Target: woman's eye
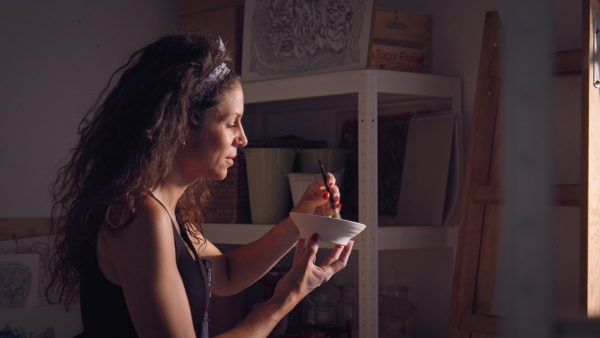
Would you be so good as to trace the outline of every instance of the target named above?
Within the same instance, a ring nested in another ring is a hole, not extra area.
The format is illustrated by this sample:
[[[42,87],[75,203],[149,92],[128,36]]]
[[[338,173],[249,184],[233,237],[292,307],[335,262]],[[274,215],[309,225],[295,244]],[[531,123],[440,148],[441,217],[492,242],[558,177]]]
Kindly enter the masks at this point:
[[[239,118],[235,118],[235,119],[224,120],[225,124],[226,128],[237,128],[241,126],[241,122]]]

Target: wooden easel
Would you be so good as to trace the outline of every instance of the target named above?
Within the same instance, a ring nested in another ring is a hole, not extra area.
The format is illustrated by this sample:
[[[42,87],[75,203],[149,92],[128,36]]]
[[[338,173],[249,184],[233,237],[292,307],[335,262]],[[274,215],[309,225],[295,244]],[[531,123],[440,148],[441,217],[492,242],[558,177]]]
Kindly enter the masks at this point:
[[[492,313],[492,304],[498,247],[499,220],[503,198],[502,187],[503,146],[501,85],[502,79],[501,61],[502,51],[502,25],[498,12],[486,12],[474,109],[463,196],[449,323],[448,337],[478,338],[490,335],[499,336],[503,334],[504,319]],[[593,184],[582,175],[582,185],[562,185],[556,186],[555,206],[581,206],[582,210],[582,263],[582,284],[589,283],[590,278],[595,278],[596,272],[588,269],[590,262],[586,254],[598,246],[588,241],[587,186]],[[557,75],[582,72],[582,52],[577,50],[558,53]],[[589,300],[590,289],[582,286],[582,308],[594,300]],[[588,146],[587,131],[582,129],[582,149]],[[586,173],[588,166],[587,158],[582,158],[582,172]],[[583,129],[590,128],[584,121]]]
[[[450,314],[449,337],[471,337],[471,333],[501,334],[501,318],[491,315],[491,305],[496,259],[499,216],[499,206],[491,203],[490,196],[499,193],[501,169],[499,159],[501,149],[499,121],[501,78],[499,68],[502,25],[497,11],[486,13],[475,100],[470,143],[463,195],[461,216]]]

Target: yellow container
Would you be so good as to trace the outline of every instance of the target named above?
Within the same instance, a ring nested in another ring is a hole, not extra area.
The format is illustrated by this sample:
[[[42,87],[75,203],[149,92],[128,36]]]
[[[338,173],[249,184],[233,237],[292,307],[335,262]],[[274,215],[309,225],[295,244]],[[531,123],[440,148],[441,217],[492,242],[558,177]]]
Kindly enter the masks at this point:
[[[292,172],[294,162],[295,150],[291,148],[245,148],[245,154],[250,204],[252,223],[260,224],[276,224],[287,216],[290,209],[291,201],[291,196],[289,182],[286,176],[287,173]]]

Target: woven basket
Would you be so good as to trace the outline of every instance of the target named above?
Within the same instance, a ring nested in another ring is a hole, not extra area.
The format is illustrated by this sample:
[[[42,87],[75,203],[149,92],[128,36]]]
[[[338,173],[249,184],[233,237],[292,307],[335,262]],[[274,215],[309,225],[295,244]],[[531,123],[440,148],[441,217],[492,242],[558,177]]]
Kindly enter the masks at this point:
[[[245,160],[244,154],[240,151],[233,166],[229,168],[227,176],[223,181],[215,181],[211,189],[210,201],[205,214],[207,223],[251,223],[249,199]]]

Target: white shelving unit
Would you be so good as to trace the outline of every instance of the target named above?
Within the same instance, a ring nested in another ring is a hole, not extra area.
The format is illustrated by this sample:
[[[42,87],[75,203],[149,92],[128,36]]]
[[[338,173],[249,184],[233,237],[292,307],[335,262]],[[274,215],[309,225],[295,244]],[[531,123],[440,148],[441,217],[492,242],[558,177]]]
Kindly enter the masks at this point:
[[[359,181],[359,222],[366,224],[366,229],[356,240],[355,246],[358,250],[359,272],[360,337],[378,337],[378,250],[454,247],[457,230],[457,226],[414,226],[378,227],[377,156],[377,116],[378,106],[383,103],[406,103],[445,99],[450,101],[454,114],[460,114],[460,82],[459,78],[427,74],[384,71],[370,69],[243,83],[246,104],[267,104],[278,101],[305,99],[314,99],[322,104],[335,105],[336,99],[349,97],[358,110],[359,129],[358,133],[359,145],[358,177]],[[213,242],[227,244],[245,244],[259,238],[274,225],[240,224],[204,224],[204,231]]]

